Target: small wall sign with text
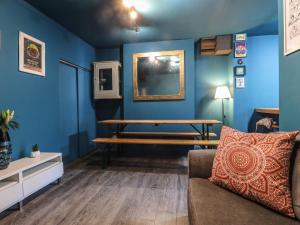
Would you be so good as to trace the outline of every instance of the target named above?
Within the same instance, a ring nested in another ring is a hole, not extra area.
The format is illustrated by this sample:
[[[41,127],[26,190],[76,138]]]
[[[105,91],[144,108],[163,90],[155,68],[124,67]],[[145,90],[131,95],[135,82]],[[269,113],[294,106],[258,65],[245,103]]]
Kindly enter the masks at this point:
[[[236,84],[236,88],[239,89],[245,88],[245,78],[243,77],[237,77],[235,78]]]
[[[246,66],[237,66],[235,67],[234,68],[234,75],[237,76],[245,76],[246,74]]]
[[[33,37],[22,32],[19,32],[19,70],[22,72],[33,74],[41,76],[45,76],[45,43]]]

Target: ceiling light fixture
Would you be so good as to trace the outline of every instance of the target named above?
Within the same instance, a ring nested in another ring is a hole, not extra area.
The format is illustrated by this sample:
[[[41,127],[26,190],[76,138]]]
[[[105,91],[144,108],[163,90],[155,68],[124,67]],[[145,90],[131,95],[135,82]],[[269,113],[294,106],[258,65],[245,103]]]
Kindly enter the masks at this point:
[[[135,2],[136,4],[135,0],[123,0],[123,4],[128,10],[129,15],[131,22],[131,26],[134,31],[135,29],[135,32],[139,32],[140,28],[139,30],[139,26],[137,22],[137,21],[139,14],[135,7]]]
[[[139,32],[139,30],[140,30],[137,22],[138,14],[137,9],[136,11],[135,7],[131,7],[129,11],[129,15],[131,20],[133,30],[135,30],[135,32]]]
[[[135,8],[133,7],[132,6],[130,10],[129,14],[130,12],[130,17],[132,20],[136,20],[138,16],[138,14]]]
[[[128,8],[130,8],[134,6],[133,0],[123,0],[123,5]]]

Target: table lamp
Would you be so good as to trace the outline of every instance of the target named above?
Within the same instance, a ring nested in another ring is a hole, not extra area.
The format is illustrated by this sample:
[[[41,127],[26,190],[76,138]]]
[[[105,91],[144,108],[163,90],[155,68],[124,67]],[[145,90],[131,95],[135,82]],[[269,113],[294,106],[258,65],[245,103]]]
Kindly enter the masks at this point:
[[[222,99],[222,120],[223,124],[224,124],[226,116],[224,112],[224,99],[230,99],[231,97],[231,95],[228,87],[226,86],[220,86],[216,88],[215,99]]]

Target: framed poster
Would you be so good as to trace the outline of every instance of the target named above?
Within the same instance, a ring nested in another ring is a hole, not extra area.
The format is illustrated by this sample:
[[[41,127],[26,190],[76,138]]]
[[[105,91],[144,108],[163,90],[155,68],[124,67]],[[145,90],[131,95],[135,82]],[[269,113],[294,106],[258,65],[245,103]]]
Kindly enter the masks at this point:
[[[283,5],[284,13],[283,11],[284,19],[284,55],[288,55],[300,49],[300,3],[299,1],[287,0],[283,0]]]
[[[245,88],[245,78],[243,77],[237,77],[236,79],[235,77],[236,84],[236,88],[240,89]]]
[[[247,48],[246,41],[237,41],[239,42],[235,42],[235,58],[245,58],[247,55]]]
[[[41,76],[45,76],[45,43],[37,39],[22,32],[19,32],[19,70],[23,72],[37,75]]]
[[[246,66],[237,66],[235,67],[234,68],[234,75],[237,76],[245,76],[246,74]]]

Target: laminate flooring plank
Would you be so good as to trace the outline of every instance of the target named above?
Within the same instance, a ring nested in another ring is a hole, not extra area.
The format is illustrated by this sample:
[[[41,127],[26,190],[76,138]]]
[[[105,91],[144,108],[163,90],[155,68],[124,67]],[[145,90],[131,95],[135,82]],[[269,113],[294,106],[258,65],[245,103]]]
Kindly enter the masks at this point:
[[[61,185],[51,186],[36,197],[32,197],[24,206],[22,212],[16,211],[12,212],[0,220],[0,225],[176,225],[188,225],[187,208],[187,178],[185,165],[187,157],[166,159],[140,158],[122,157],[117,160],[122,161],[120,166],[114,166],[102,171],[99,165],[90,166],[89,160],[74,165],[66,170]],[[134,166],[134,162],[139,162],[138,167]]]
[[[88,203],[94,196],[103,186],[102,184],[108,181],[111,175],[108,173],[97,173],[90,179],[84,184],[85,188],[81,188],[77,190],[72,198],[68,198],[52,211],[55,216],[49,214],[42,218],[41,222],[46,225],[57,224],[69,224],[72,219],[75,218],[82,208],[86,206]]]
[[[68,196],[71,196],[74,190],[80,188],[80,184],[85,182],[86,179],[93,176],[93,172],[88,173],[88,174],[83,171],[71,179],[56,187],[55,186],[55,190],[51,190],[45,193],[33,200],[29,203],[24,205],[23,210],[19,212],[11,214],[0,221],[0,224],[6,225],[10,224],[19,225],[31,225],[38,224],[39,219],[44,215],[51,212],[51,207],[56,207],[62,200]]]
[[[126,194],[118,184],[118,181],[121,182],[128,177],[119,175],[123,173],[121,173],[119,172],[114,175],[120,179],[113,179],[103,185],[103,186],[89,203],[81,210],[77,216],[76,220],[71,223],[72,225],[87,224],[95,225],[100,224],[107,225],[111,223],[122,205],[123,202],[126,198]]]
[[[177,198],[176,219],[176,225],[189,225],[188,212],[187,207],[188,209],[187,202],[187,190],[185,189],[180,189],[177,194]]]

